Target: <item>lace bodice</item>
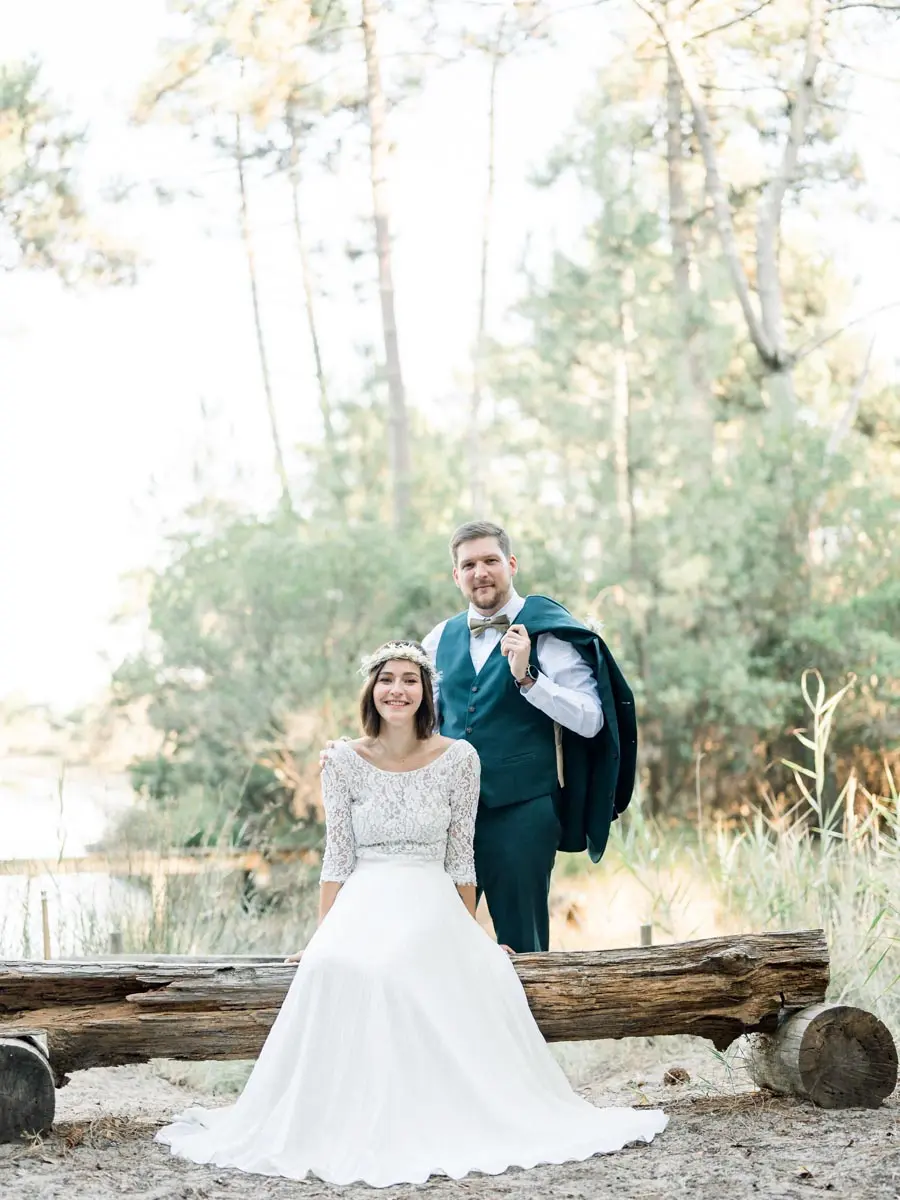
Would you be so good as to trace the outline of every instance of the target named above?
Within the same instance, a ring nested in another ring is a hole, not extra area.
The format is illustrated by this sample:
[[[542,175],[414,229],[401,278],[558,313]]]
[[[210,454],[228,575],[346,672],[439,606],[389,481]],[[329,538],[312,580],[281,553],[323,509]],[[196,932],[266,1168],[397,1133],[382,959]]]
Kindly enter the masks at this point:
[[[480,763],[476,752],[468,742],[458,740],[427,766],[403,773],[383,771],[361,757],[349,743],[339,743],[329,756],[322,770],[322,794],[326,817],[326,843],[320,881],[344,881],[352,874],[358,850],[371,849],[391,854],[413,855],[444,862],[445,870],[456,884],[475,884],[473,841],[480,780]]]

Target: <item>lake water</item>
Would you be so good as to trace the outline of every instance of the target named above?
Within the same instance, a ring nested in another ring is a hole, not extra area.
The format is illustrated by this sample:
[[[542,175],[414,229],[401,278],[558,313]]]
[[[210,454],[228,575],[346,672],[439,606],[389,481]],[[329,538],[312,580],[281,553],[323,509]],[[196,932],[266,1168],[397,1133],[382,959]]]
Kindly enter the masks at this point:
[[[67,768],[60,779],[61,762],[49,757],[8,757],[0,763],[0,859],[57,859],[83,856],[103,835],[113,815],[132,804],[132,795],[126,775],[104,774],[89,767]],[[23,875],[0,875],[0,958],[43,957],[41,891],[47,892],[52,957],[63,957],[102,952],[107,947],[109,930],[116,925],[124,906],[131,910],[146,903],[144,895],[133,885],[105,874],[55,875],[51,872],[29,878]]]

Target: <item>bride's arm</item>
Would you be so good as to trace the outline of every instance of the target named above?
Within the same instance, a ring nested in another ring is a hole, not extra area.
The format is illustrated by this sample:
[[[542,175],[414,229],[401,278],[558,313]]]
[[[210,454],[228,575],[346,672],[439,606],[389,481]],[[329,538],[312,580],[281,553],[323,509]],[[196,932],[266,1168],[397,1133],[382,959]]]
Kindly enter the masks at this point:
[[[457,890],[465,906],[473,918],[476,916],[476,885],[472,884],[457,884]]]
[[[331,908],[343,883],[339,881],[326,880],[320,883],[320,892],[318,916],[318,924],[320,925]]]
[[[331,756],[322,768],[322,796],[326,819],[326,843],[320,876],[320,894],[318,920],[320,926],[332,907],[340,889],[355,867],[356,863],[355,841],[352,824],[350,787],[345,769]],[[301,952],[287,957],[286,962],[299,962],[302,956]]]
[[[452,879],[465,906],[474,919],[476,908],[476,881],[474,861],[474,831],[480,785],[480,762],[476,753],[472,749],[455,764],[449,799],[451,812],[445,857],[445,869]]]

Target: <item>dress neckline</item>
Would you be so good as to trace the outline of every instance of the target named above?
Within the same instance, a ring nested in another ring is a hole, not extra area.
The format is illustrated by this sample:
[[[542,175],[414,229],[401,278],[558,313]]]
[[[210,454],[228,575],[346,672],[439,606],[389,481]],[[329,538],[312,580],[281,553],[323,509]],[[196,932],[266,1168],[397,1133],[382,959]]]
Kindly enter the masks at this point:
[[[379,767],[359,753],[353,745],[349,747],[355,757],[379,773],[390,775],[404,775],[415,774],[429,769],[451,752],[458,743],[459,739],[452,741],[448,747],[428,763],[420,767],[406,770],[394,771]]]

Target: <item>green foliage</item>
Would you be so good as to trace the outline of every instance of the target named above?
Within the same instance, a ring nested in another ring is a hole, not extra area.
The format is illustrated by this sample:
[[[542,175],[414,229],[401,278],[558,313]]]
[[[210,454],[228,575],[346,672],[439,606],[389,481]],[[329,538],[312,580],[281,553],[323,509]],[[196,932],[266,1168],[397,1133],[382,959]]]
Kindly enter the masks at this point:
[[[507,421],[500,437],[521,456],[540,450],[543,514],[532,517],[529,532],[552,546],[547,579],[577,611],[611,626],[613,644],[635,686],[642,723],[645,776],[651,800],[669,810],[693,792],[697,755],[704,755],[703,778],[713,794],[725,798],[749,770],[761,778],[783,729],[801,721],[795,683],[804,669],[817,665],[830,679],[858,675],[853,716],[833,748],[842,755],[896,741],[900,704],[896,682],[900,637],[896,556],[898,487],[884,475],[885,442],[852,433],[835,445],[828,434],[859,374],[859,346],[835,348],[829,362],[806,360],[794,381],[804,396],[804,420],[788,430],[771,422],[766,382],[760,378],[713,244],[695,281],[690,324],[698,335],[688,351],[667,221],[665,182],[644,106],[614,105],[604,92],[557,155],[542,182],[549,187],[567,175],[576,177],[593,213],[573,253],[555,256],[546,280],[533,278],[519,309],[521,337],[494,350],[493,383]],[[822,272],[816,248],[792,244],[785,302],[829,318],[837,292],[829,272]],[[564,515],[564,539],[546,531],[555,510]],[[703,239],[703,217],[696,218],[693,238]],[[692,352],[694,376],[684,366]]]
[[[420,637],[454,605],[443,546],[429,538],[397,538],[377,522],[362,522],[349,528],[282,516],[270,522],[239,518],[180,538],[170,566],[156,577],[151,596],[152,648],[117,671],[116,688],[122,703],[150,697],[149,719],[166,735],[164,753],[133,768],[135,784],[151,800],[164,803],[195,787],[217,795],[221,807],[235,815],[235,840],[257,844],[264,837],[284,843],[301,835],[294,818],[310,813],[315,781],[303,778],[325,737],[354,731],[356,671],[361,656],[388,637]]]
[[[827,52],[821,58],[775,234],[778,248],[766,309],[759,271],[760,227],[803,95],[800,67],[811,45],[807,5],[756,8],[736,22],[690,7],[677,19],[686,55],[700,80],[736,243],[737,267],[725,257],[686,79],[667,75],[667,56],[650,23],[622,32],[633,53],[616,56],[536,182],[549,191],[565,185],[586,217],[545,264],[525,276],[512,334],[492,347],[478,431],[435,428],[413,415],[412,533],[390,535],[391,489],[383,379],[372,360],[359,364],[368,381],[352,399],[321,395],[325,442],[303,449],[305,495],[296,494],[299,517],[271,519],[212,509],[194,515],[151,591],[151,643],[116,675],[121,701],[144,700],[165,741],[159,758],[135,766],[135,785],[159,808],[193,795],[203,814],[189,838],[219,836],[225,812],[236,840],[290,837],[291,819],[312,811],[316,751],[323,738],[353,729],[354,666],[359,654],[387,635],[420,634],[457,606],[443,550],[448,532],[467,512],[469,445],[480,446],[486,512],[509,525],[523,568],[522,587],[556,595],[584,619],[600,624],[636,691],[641,724],[642,785],[649,804],[673,812],[693,804],[698,761],[706,800],[745,805],[749,787],[790,782],[777,764],[785,730],[805,720],[795,684],[803,671],[816,666],[831,680],[856,677],[845,721],[829,752],[843,760],[894,752],[900,725],[897,536],[897,392],[870,367],[866,342],[820,335],[840,328],[853,294],[817,224],[824,201],[848,212],[865,182],[845,125],[852,84]],[[354,8],[277,0],[261,9],[232,0],[181,0],[180,39],[166,46],[144,110],[166,110],[225,147],[239,115],[245,127],[242,154],[258,168],[285,173],[294,190],[336,155],[360,152],[365,140],[348,136],[365,87]],[[463,30],[426,4],[393,15],[408,32],[430,16],[428,45],[498,59],[538,45],[550,11],[527,6],[513,18],[479,13]],[[751,338],[735,272],[757,314],[780,313],[779,348],[807,348],[787,365]],[[834,13],[821,33],[826,51],[842,36],[858,46],[857,29]],[[397,41],[395,61],[407,60],[419,35]]]
[[[113,241],[89,219],[78,179],[78,155],[85,142],[85,133],[76,127],[41,86],[39,65],[33,62],[0,66],[0,271],[18,268],[51,270],[68,285],[87,278],[103,283],[131,282],[135,263],[133,253]]]

